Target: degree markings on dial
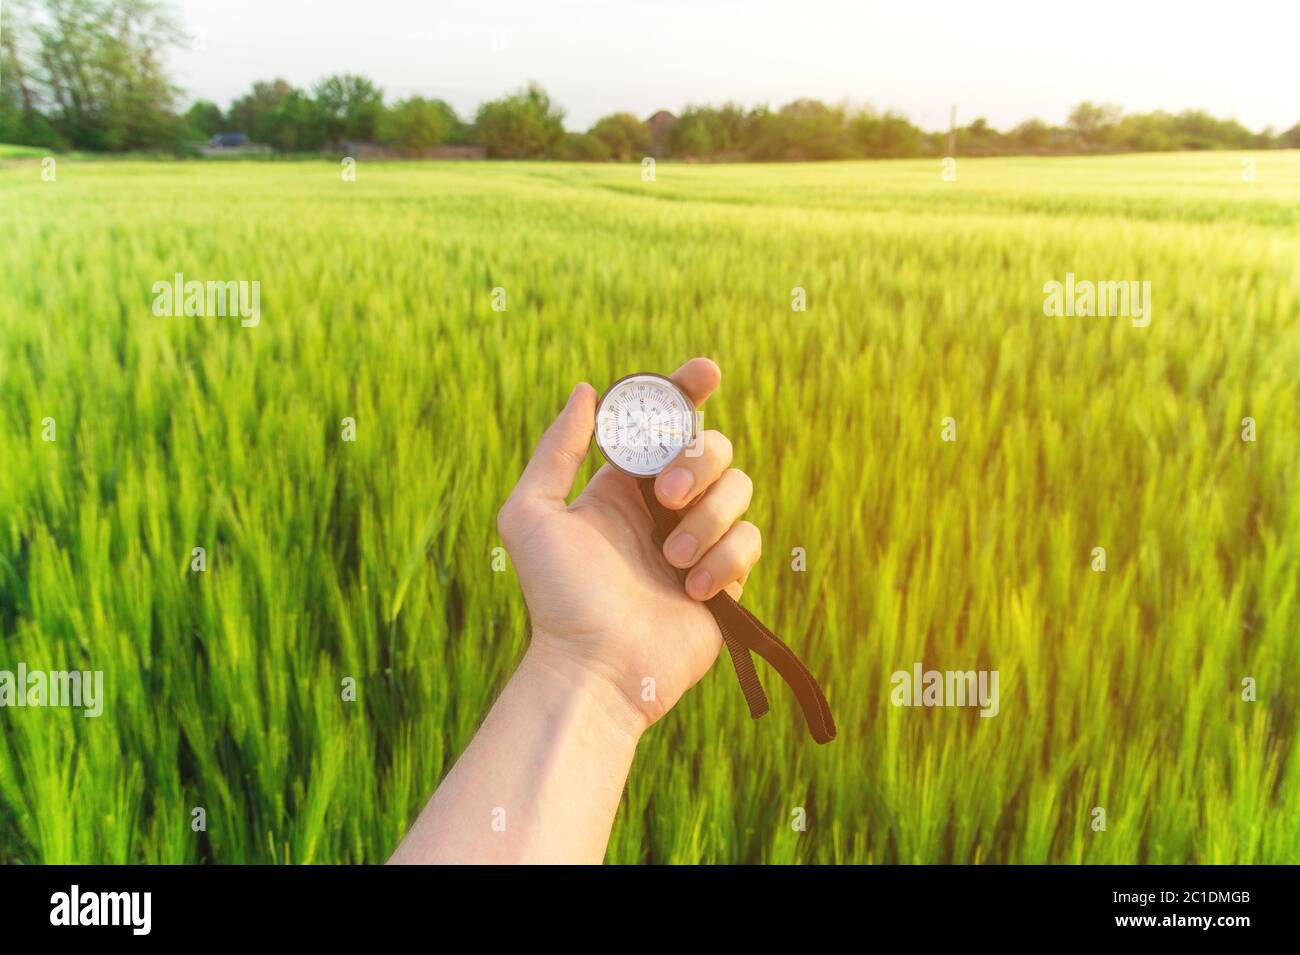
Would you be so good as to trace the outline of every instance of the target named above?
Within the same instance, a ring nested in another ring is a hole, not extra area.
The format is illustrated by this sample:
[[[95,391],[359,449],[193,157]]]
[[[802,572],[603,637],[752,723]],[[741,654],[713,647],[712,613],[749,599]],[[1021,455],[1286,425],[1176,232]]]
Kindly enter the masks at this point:
[[[684,447],[693,431],[685,401],[669,387],[632,381],[622,386],[606,398],[600,416],[599,429],[600,445],[610,459],[634,473],[652,474],[664,464],[674,450]]]

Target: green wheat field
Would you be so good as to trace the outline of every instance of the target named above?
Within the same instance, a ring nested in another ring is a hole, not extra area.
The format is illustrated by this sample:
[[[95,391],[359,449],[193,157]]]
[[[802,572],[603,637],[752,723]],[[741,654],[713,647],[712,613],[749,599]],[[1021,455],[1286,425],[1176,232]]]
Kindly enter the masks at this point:
[[[68,709],[0,708],[0,862],[383,862],[462,748],[527,645],[527,616],[513,571],[493,572],[497,510],[570,387],[711,355],[724,371],[705,423],[726,431],[757,487],[751,514],[766,542],[744,598],[821,676],[841,729],[834,744],[811,745],[790,692],[769,673],[772,714],[751,722],[726,658],[642,741],[608,850],[608,862],[1209,863],[1300,861],[1300,153],[1260,153],[1250,182],[1240,153],[959,161],[956,181],[943,181],[938,160],[795,165],[660,165],[651,183],[638,165],[369,163],[348,183],[333,162],[210,163],[60,160],[53,183],[33,156],[0,161],[0,668],[103,670],[107,702],[99,719]],[[892,706],[890,673],[927,668],[999,670],[1001,712]],[[152,285],[180,272],[189,280],[260,281],[260,325],[244,329],[238,318],[154,317]],[[1153,319],[1044,316],[1044,282],[1081,279],[1151,281]],[[206,547],[207,572],[191,572],[193,547]],[[205,808],[207,831],[191,830],[193,808]],[[342,701],[344,678],[357,680],[357,701]]]

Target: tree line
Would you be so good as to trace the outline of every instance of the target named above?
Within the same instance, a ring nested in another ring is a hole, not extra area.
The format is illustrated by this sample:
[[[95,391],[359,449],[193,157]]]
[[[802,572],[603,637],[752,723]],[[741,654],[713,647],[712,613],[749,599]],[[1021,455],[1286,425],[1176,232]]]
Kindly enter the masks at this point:
[[[62,150],[166,152],[185,155],[217,133],[239,132],[282,153],[336,152],[344,142],[376,142],[412,156],[443,145],[475,145],[492,158],[544,158],[589,161],[634,160],[650,154],[681,159],[777,161],[956,155],[973,156],[1169,150],[1300,148],[1300,122],[1285,131],[1252,132],[1234,120],[1217,119],[1204,111],[1125,113],[1117,106],[1084,102],[1075,107],[1062,127],[1031,119],[1002,132],[981,118],[946,133],[925,132],[900,113],[802,98],[781,106],[691,105],[663,127],[655,140],[646,121],[625,111],[602,117],[585,132],[566,131],[563,110],[536,84],[480,105],[472,118],[461,118],[445,100],[415,96],[387,103],[382,90],[368,78],[350,73],[330,76],[303,90],[281,79],[259,81],[226,108],[201,99],[181,113],[181,92],[164,69],[167,51],[186,49],[189,40],[167,4],[154,0],[8,0],[0,36],[0,142]]]

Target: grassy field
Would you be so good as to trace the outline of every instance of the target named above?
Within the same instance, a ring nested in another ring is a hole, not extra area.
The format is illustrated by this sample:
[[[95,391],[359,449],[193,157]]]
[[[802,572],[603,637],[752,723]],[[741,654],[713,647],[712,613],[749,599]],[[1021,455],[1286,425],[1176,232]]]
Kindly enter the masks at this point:
[[[51,150],[27,146],[0,143],[0,160],[23,159],[38,159],[52,154]]]
[[[639,166],[534,164],[361,164],[352,183],[332,163],[59,163],[57,182],[43,182],[37,160],[0,165],[0,669],[102,669],[108,702],[97,720],[68,709],[0,709],[0,862],[381,862],[472,733],[526,644],[526,616],[513,571],[492,571],[496,512],[542,429],[579,378],[601,387],[630,370],[670,370],[692,354],[715,357],[725,375],[706,422],[729,433],[757,488],[752,514],[766,541],[745,598],[821,675],[841,728],[838,742],[812,747],[785,686],[768,677],[774,713],[752,724],[726,659],[642,743],[608,853],[610,862],[1276,862],[1300,860],[1300,154],[1259,154],[1255,181],[1243,181],[1240,154],[961,161],[950,183],[934,161],[777,166],[670,166],[643,183]],[[934,669],[997,669],[1001,712],[891,706],[890,675],[919,661]],[[1045,316],[1043,286],[1069,272],[1081,279],[1151,281],[1154,320]],[[261,321],[152,315],[153,283],[185,278],[260,282]],[[206,547],[207,571],[190,571],[193,547]],[[356,678],[358,701],[341,701],[341,681]],[[340,440],[342,418],[356,419],[356,442]],[[191,809],[202,806],[208,830],[191,831]],[[793,288],[806,289],[807,311],[791,310]],[[792,571],[792,549],[806,549],[807,571]],[[1242,418],[1256,420],[1257,441],[1242,441]],[[807,831],[791,828],[795,806],[807,809]],[[492,310],[492,289],[506,289],[507,311]]]

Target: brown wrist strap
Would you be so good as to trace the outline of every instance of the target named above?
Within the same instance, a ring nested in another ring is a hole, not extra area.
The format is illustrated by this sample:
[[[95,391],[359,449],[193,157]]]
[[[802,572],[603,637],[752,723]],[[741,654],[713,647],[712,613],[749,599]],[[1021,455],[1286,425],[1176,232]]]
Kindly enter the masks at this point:
[[[768,662],[794,691],[814,741],[825,744],[836,737],[836,728],[829,706],[818,682],[790,648],[758,619],[723,590],[705,603],[715,619],[731,657],[752,717],[757,720],[768,712],[769,704],[757,674],[750,651],[756,652]],[[653,539],[661,549],[667,537],[680,521],[682,512],[671,511],[657,501],[653,478],[640,478],[638,482],[643,499],[654,523]],[[678,571],[679,577],[685,580],[685,571]]]

